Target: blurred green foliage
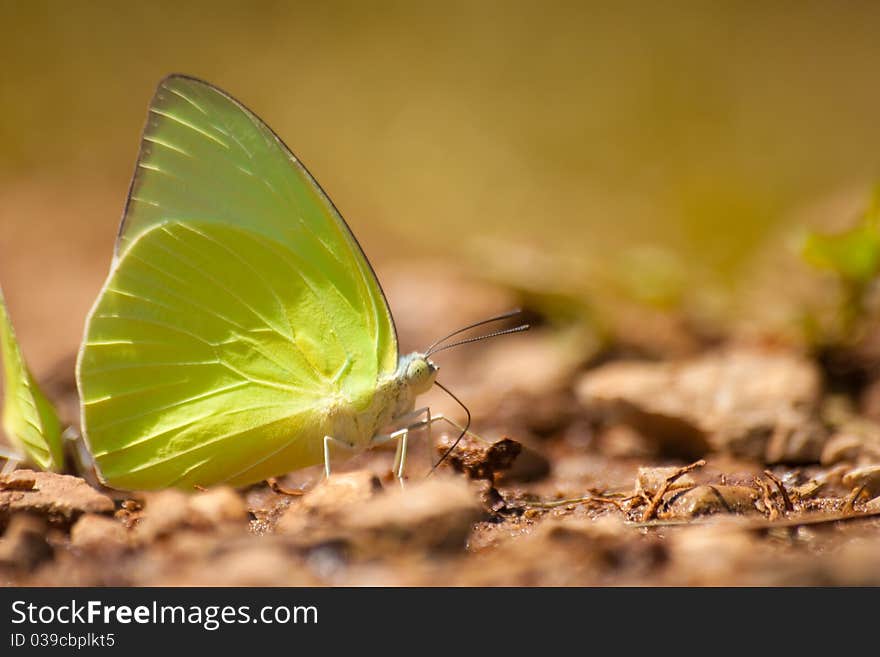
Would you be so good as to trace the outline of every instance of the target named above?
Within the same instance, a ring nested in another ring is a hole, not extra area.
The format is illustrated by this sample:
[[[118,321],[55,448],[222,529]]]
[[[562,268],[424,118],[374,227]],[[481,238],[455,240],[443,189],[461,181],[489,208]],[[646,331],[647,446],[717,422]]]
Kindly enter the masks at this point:
[[[811,232],[807,234],[803,245],[802,254],[806,262],[819,269],[830,272],[839,280],[842,292],[839,313],[841,321],[840,331],[844,339],[849,338],[868,311],[868,298],[870,288],[880,273],[880,185],[875,190],[870,206],[853,227],[836,233]]]
[[[809,233],[804,241],[803,256],[808,263],[818,268],[830,271],[838,276],[848,285],[861,288],[871,282],[880,271],[880,189],[875,194],[871,208],[865,212],[856,225],[847,230],[832,234],[813,232]]]

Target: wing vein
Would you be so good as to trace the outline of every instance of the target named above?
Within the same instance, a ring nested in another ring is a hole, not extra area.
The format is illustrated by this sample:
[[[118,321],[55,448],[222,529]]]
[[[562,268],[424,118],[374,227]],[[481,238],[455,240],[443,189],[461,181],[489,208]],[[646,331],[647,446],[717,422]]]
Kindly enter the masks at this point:
[[[162,110],[151,106],[149,111],[163,117],[175,122],[207,138],[228,150],[230,146],[214,135],[192,123],[168,111]]]

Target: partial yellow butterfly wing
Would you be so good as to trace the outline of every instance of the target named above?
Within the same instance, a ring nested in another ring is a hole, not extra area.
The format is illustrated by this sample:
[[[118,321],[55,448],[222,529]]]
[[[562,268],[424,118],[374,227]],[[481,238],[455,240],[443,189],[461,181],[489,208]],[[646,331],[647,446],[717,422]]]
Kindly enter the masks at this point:
[[[4,368],[4,397],[2,422],[5,433],[15,448],[19,449],[28,460],[43,470],[61,471],[64,464],[61,426],[56,411],[37,385],[25,362],[17,341],[2,291],[0,289],[0,347]]]

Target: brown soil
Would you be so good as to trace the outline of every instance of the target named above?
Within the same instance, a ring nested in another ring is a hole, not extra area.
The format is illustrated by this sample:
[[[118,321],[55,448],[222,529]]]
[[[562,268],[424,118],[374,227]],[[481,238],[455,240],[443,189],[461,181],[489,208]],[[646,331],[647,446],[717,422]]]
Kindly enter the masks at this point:
[[[373,452],[340,465],[328,481],[314,468],[241,490],[220,487],[204,491],[143,493],[93,490],[83,479],[21,470],[0,482],[0,583],[15,585],[765,585],[880,584],[880,428],[858,410],[858,394],[832,394],[816,361],[787,347],[681,337],[695,345],[684,354],[644,361],[636,343],[597,348],[595,343],[546,326],[529,333],[449,352],[442,361],[444,381],[469,403],[480,439],[467,436],[430,477],[425,440],[413,439],[408,481],[402,489],[389,472],[394,448]],[[403,344],[423,345],[444,329],[472,319],[473,309],[463,303],[461,313],[428,309],[413,321],[398,317]],[[457,293],[479,298],[482,315],[510,302],[511,293],[435,273],[434,291],[446,281]],[[393,306],[412,307],[420,291],[410,270],[394,270],[385,282]],[[77,408],[69,357],[46,385],[68,417]],[[436,430],[433,461],[448,449],[458,434]],[[456,412],[448,398],[433,393],[427,398],[434,408]]]

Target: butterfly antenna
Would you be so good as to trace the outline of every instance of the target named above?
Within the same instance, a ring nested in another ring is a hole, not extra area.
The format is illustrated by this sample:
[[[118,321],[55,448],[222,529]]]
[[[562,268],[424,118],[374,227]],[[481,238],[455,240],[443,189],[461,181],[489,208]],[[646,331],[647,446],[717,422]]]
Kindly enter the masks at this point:
[[[462,340],[431,349],[424,355],[427,357],[431,355],[457,346],[504,335],[526,331],[530,328],[530,324],[524,324],[513,328],[496,331],[491,333]]]
[[[435,347],[449,339],[461,333],[480,326],[513,317],[522,313],[520,308],[515,309],[477,322],[456,330],[431,344],[426,350],[426,355],[432,353]]]
[[[429,473],[429,477],[439,465],[443,463],[467,433],[471,424],[471,413],[465,404],[447,388],[438,381],[435,380],[434,383],[451,397],[464,409],[467,418],[463,429],[460,434],[450,447],[446,450],[439,460],[433,465]]]

